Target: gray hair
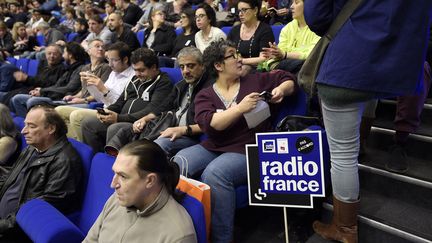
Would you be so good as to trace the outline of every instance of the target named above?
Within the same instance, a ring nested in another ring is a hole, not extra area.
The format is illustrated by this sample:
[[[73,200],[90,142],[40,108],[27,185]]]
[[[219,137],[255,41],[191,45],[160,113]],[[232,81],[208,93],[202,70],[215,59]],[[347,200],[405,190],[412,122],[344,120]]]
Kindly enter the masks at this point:
[[[195,59],[199,64],[203,64],[203,56],[200,50],[197,48],[193,46],[189,46],[191,47],[186,47],[182,49],[178,52],[177,59],[177,63],[179,59],[186,56],[193,56]]]

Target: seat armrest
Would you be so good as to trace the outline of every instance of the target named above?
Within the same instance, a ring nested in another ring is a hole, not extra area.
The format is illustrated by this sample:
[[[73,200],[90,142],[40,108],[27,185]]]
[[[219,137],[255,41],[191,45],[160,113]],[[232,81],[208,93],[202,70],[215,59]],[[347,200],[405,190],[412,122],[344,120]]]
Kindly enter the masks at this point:
[[[38,199],[33,199],[22,205],[16,216],[17,223],[32,241],[38,243],[55,243],[53,242],[71,243],[82,242],[85,236],[77,226],[75,225],[54,207],[45,201]]]

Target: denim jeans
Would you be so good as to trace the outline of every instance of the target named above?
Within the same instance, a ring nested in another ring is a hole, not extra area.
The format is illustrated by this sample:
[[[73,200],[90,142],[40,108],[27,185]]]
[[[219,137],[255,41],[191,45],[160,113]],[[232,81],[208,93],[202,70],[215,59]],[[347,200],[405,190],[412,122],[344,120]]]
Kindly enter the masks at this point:
[[[11,100],[11,105],[15,111],[17,116],[25,117],[29,108],[33,107],[34,105],[43,104],[41,103],[49,104],[53,105],[53,101],[50,98],[46,97],[34,97],[30,95],[26,94],[16,94]]]
[[[321,99],[323,118],[330,150],[331,160],[331,177],[333,192],[335,197],[342,201],[348,202],[358,200],[359,194],[358,158],[359,148],[359,128],[365,104],[365,102],[351,103],[347,104],[331,105],[327,104],[325,100]]]
[[[182,137],[177,138],[173,141],[169,140],[172,138],[160,137],[153,141],[158,144],[167,154],[170,157],[174,156],[178,152],[183,149],[197,144],[198,140],[186,136],[182,136]]]
[[[224,153],[209,151],[199,144],[181,150],[176,154],[187,159],[188,167],[188,176],[195,176],[204,170],[201,176],[203,182],[209,185],[211,189],[211,197],[212,209],[211,228],[212,236],[211,234],[212,243],[231,242],[233,237],[233,231],[236,197],[235,188],[240,185],[245,185],[247,181],[246,156],[244,154],[228,152]],[[182,166],[182,163],[179,157],[174,157],[175,162]]]

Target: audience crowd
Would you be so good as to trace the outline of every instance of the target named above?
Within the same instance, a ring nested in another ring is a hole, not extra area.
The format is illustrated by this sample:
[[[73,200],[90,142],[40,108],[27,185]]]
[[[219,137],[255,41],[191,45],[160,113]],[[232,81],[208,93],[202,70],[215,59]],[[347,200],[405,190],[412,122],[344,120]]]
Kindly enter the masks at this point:
[[[307,26],[304,10],[306,0],[244,0],[221,2],[217,0],[111,0],[31,0],[0,0],[0,239],[24,239],[15,222],[15,215],[22,204],[34,198],[46,200],[65,213],[70,212],[78,207],[81,193],[82,167],[78,154],[68,141],[68,137],[89,145],[96,152],[104,152],[117,157],[113,166],[114,176],[111,186],[116,192],[107,202],[84,242],[124,241],[173,242],[197,242],[190,217],[178,203],[179,199],[174,190],[184,158],[188,163],[188,171],[186,176],[201,180],[211,187],[211,242],[233,242],[235,206],[235,187],[246,184],[246,165],[245,144],[255,144],[255,133],[272,131],[272,122],[277,115],[284,97],[294,95],[299,90],[296,75],[330,23],[330,7],[326,6],[329,14],[319,20],[318,15],[307,15],[317,35]],[[329,110],[333,99],[340,100],[348,88],[352,95],[362,95],[362,100],[399,95],[401,89],[377,90],[379,94],[356,93],[349,88],[361,89],[362,83],[346,84],[347,71],[336,69],[345,74],[339,82],[327,77],[335,74],[327,70],[326,82],[318,85],[326,109],[325,118],[332,115]],[[175,118],[173,123],[148,141],[148,124],[171,112]],[[243,114],[254,111],[258,107],[266,107],[270,112],[269,117],[260,117],[260,123],[252,126]],[[29,146],[21,151],[21,136],[13,124],[11,113],[25,118],[24,128],[21,132]],[[411,101],[421,109],[430,85],[429,65],[425,62],[425,83],[420,98]],[[31,75],[19,65],[11,62],[22,59],[37,60],[29,65],[38,65],[35,75]],[[182,80],[173,80],[162,68],[174,68],[181,72]],[[327,237],[328,226],[318,222],[314,226],[318,233]],[[405,172],[407,164],[399,165],[388,165],[394,172]],[[345,197],[336,189],[335,200],[343,204]],[[346,197],[349,202],[358,204],[358,193]],[[355,232],[340,240],[357,238],[356,227]],[[266,90],[271,96],[267,100],[259,94]],[[357,151],[352,151],[353,164],[357,163]],[[274,33],[276,25],[284,25],[280,32]],[[351,172],[356,187],[357,170]],[[398,121],[402,121],[409,115],[399,114]],[[360,120],[356,119],[352,131],[358,128]],[[340,181],[333,181],[333,187],[338,188]],[[419,111],[408,119],[419,118]],[[332,148],[332,163],[337,154]],[[415,128],[405,131],[405,138]],[[339,59],[338,66],[346,65]],[[334,86],[343,86],[339,91]]]

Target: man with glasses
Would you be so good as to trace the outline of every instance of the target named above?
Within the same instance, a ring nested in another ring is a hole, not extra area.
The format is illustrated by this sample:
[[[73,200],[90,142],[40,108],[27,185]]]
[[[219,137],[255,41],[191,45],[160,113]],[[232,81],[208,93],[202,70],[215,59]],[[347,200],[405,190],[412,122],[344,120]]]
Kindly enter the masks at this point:
[[[114,103],[123,91],[128,82],[132,79],[134,72],[130,64],[130,60],[131,52],[129,47],[123,42],[118,42],[107,47],[106,53],[108,64],[112,71],[105,83],[102,78],[97,76],[98,75],[90,74],[85,77],[87,82],[87,89],[90,95],[97,101],[103,103],[105,108]],[[66,122],[68,126],[68,136],[80,141],[82,141],[81,128],[81,123],[84,117],[96,117],[96,110],[92,109],[88,109],[71,106],[60,106],[55,108],[56,110]]]

